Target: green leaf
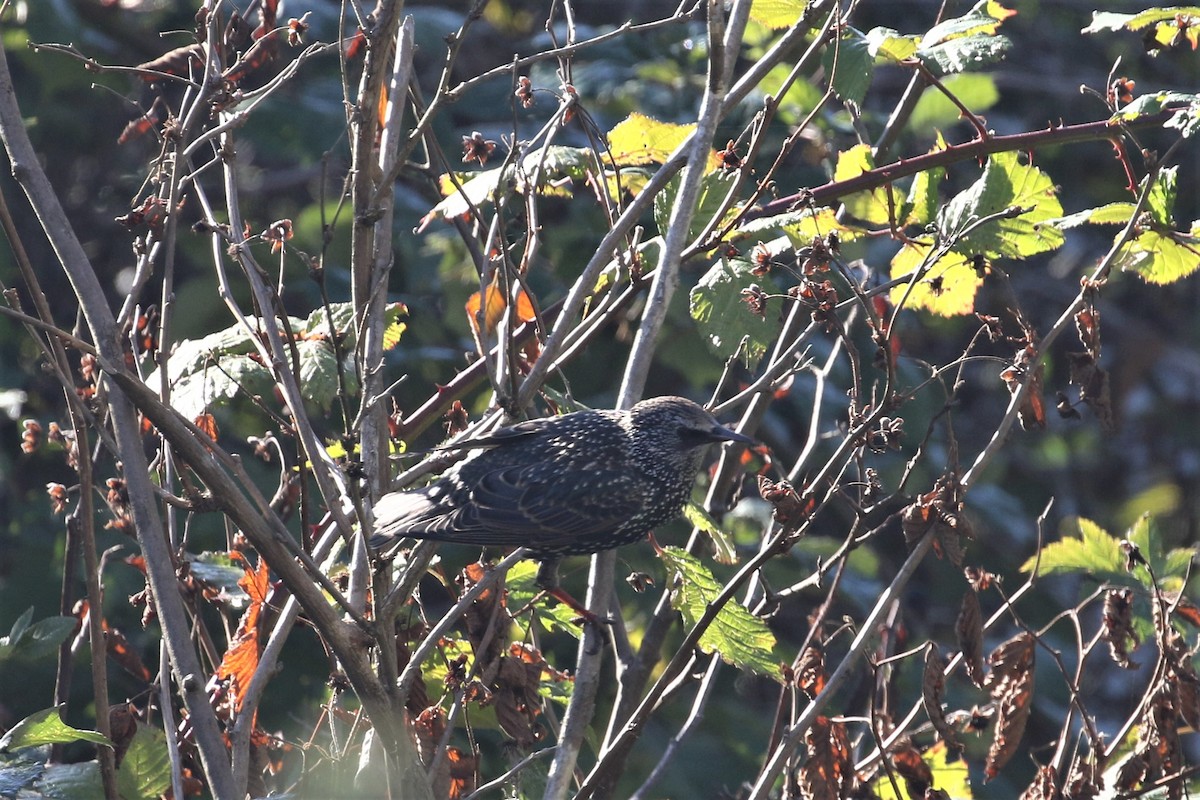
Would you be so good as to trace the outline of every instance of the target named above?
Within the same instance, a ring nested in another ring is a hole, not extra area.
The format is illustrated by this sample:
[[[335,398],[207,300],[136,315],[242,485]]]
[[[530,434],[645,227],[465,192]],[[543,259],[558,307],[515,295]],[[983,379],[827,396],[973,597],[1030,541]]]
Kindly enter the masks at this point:
[[[1175,107],[1178,111],[1165,123],[1164,127],[1178,129],[1183,137],[1187,138],[1200,131],[1200,95],[1167,91],[1162,91],[1157,93],[1140,96],[1111,117],[1110,124],[1132,120],[1142,116],[1156,113],[1167,108]]]
[[[1176,282],[1200,269],[1200,236],[1152,229],[1143,232],[1127,244],[1118,256],[1115,264],[1124,270],[1135,272],[1148,282],[1155,284],[1166,284]]]
[[[163,732],[146,725],[139,724],[117,774],[117,785],[123,800],[157,800],[170,785],[171,777],[171,766],[169,753]]]
[[[52,707],[35,713],[20,721],[0,739],[0,751],[40,746],[50,744],[63,744],[78,741],[86,741],[111,747],[109,739],[98,732],[76,729],[62,722],[58,708]]]
[[[919,45],[919,37],[910,35],[903,35],[894,29],[882,27],[876,27],[867,32],[865,36],[869,52],[874,59],[883,59],[898,62],[910,57],[915,53]]]
[[[299,381],[301,393],[305,399],[318,405],[327,412],[338,392],[338,371],[336,354],[331,343],[322,339],[307,339],[295,343],[299,354]],[[347,390],[353,393],[358,388],[353,369],[347,369],[345,375],[348,384]]]
[[[831,87],[835,95],[844,102],[860,105],[864,99],[872,78],[874,66],[874,57],[871,52],[871,44],[860,32],[849,28],[834,46],[827,47],[823,55],[823,65],[827,75],[831,75]]]
[[[964,72],[1001,61],[1011,46],[1011,42],[1006,37],[997,35],[974,35],[956,39],[918,50],[917,54],[930,70],[939,75],[945,75]]]
[[[927,87],[922,94],[906,126],[908,130],[922,134],[934,129],[946,128],[960,119],[961,111],[942,91],[935,87]],[[981,113],[992,107],[999,99],[999,93],[992,75],[966,73],[949,76],[942,82],[946,89],[974,113]]]
[[[1069,229],[1085,224],[1118,224],[1123,225],[1128,222],[1135,208],[1135,204],[1123,202],[1115,202],[1091,209],[1085,210],[1061,217],[1047,220],[1041,224],[1053,226],[1061,230]]]
[[[1008,39],[995,33],[1001,24],[1016,12],[1006,8],[994,0],[981,0],[964,16],[946,20],[930,29],[922,38],[916,54],[933,72],[942,75],[963,72],[975,67],[996,62],[1002,58],[1010,46]]]
[[[742,606],[735,601],[724,605],[713,622],[700,638],[699,647],[704,652],[718,652],[726,663],[780,680],[779,660],[774,656],[775,638],[762,620],[752,615]],[[721,585],[698,559],[680,548],[670,547],[662,549],[661,556],[667,569],[669,583],[674,584],[678,575],[679,581],[671,596],[672,606],[681,612],[687,625],[692,628],[721,591]]]
[[[1191,564],[1197,555],[1197,547],[1176,548],[1168,552],[1162,547],[1163,539],[1161,531],[1156,530],[1153,520],[1149,514],[1143,514],[1127,532],[1126,538],[1137,546],[1143,557],[1147,560],[1160,583],[1160,587],[1168,591],[1178,591],[1182,589],[1183,580],[1187,575]],[[1139,576],[1144,586],[1151,587],[1149,576],[1144,569],[1135,569],[1135,574]]]
[[[1188,138],[1200,131],[1200,100],[1194,100],[1189,106],[1180,109],[1165,123],[1163,127],[1178,129],[1183,138]]]
[[[1102,580],[1114,577],[1126,578],[1125,557],[1121,551],[1119,540],[1092,521],[1081,517],[1075,520],[1079,537],[1066,538],[1046,545],[1042,548],[1039,561],[1037,556],[1031,557],[1021,567],[1022,572],[1032,572],[1036,565],[1041,576],[1082,572],[1090,573]]]
[[[689,240],[697,237],[709,223],[725,203],[726,197],[737,182],[737,173],[710,172],[701,178],[697,206],[689,227]],[[675,208],[682,176],[677,175],[654,199],[654,219],[660,233],[666,235]]]
[[[940,206],[938,188],[945,175],[945,168],[939,167],[929,170],[923,171],[915,175],[904,204],[910,209],[904,222],[908,225],[919,225],[923,226],[933,221]]]
[[[683,514],[688,523],[707,534],[711,539],[715,548],[714,560],[721,564],[731,565],[738,561],[733,538],[721,528],[711,515],[696,503],[688,500],[683,509]]]
[[[746,239],[765,241],[785,234],[795,248],[809,246],[815,237],[823,238],[831,232],[837,232],[843,242],[854,240],[859,234],[857,229],[850,228],[838,221],[835,210],[826,206],[814,209],[802,209],[748,221],[737,228],[730,237],[730,241],[740,241]]]
[[[352,347],[356,339],[356,328],[354,315],[353,304],[348,302],[329,303],[328,310],[323,306],[314,309],[303,325],[303,332],[309,334],[321,334],[329,336],[345,335],[348,346]]]
[[[592,149],[554,145],[546,149],[544,156],[541,147],[522,158],[519,171],[510,166],[485,170],[477,173],[467,173],[459,176],[461,190],[444,174],[440,183],[444,199],[437,204],[422,218],[421,229],[437,219],[453,219],[468,214],[472,207],[482,207],[492,202],[495,194],[506,195],[510,190],[525,194],[530,188],[523,182],[526,178],[537,175],[537,190],[539,194],[570,195],[570,189],[562,184],[564,178],[579,180],[585,175],[592,158]]]
[[[1153,28],[1155,41],[1165,47],[1171,46],[1175,38],[1181,31],[1175,23],[1177,17],[1200,17],[1200,6],[1175,6],[1151,8],[1132,14],[1094,11],[1092,23],[1083,29],[1082,33],[1092,33],[1123,30],[1138,32]],[[1195,50],[1200,31],[1193,25],[1182,32]]]
[[[744,336],[748,339],[744,351],[747,368],[752,369],[774,341],[779,329],[778,314],[771,311],[769,305],[765,318],[759,317],[750,310],[742,299],[741,291],[756,283],[768,295],[778,293],[769,276],[754,276],[751,262],[741,258],[731,259],[721,257],[700,280],[690,293],[690,313],[714,353],[721,358],[729,358]]]
[[[808,4],[808,0],[753,0],[749,13],[751,20],[772,30],[778,30],[791,27],[798,21]]]
[[[1154,221],[1160,225],[1170,228],[1174,226],[1173,210],[1176,198],[1177,167],[1160,169],[1158,177],[1151,189],[1147,198],[1147,207]],[[1144,188],[1144,179],[1142,184]]]
[[[0,638],[0,663],[10,658],[39,659],[54,655],[62,643],[73,633],[78,622],[74,617],[60,616],[48,617],[31,624],[33,608],[29,607],[14,623],[8,636]]]
[[[925,48],[956,39],[978,35],[994,35],[1003,21],[1018,13],[1005,7],[996,0],[980,0],[965,15],[940,22],[922,36],[921,46]]]
[[[1056,196],[1056,188],[1050,178],[1035,167],[1020,164],[1016,153],[1000,153],[990,157],[982,175],[973,185],[954,197],[943,209],[938,218],[939,228],[943,236],[958,237],[981,218],[1015,207],[1022,209],[1020,214],[999,219],[974,229],[955,243],[954,250],[965,255],[981,254],[991,258],[1007,257],[1020,259],[1058,248],[1064,241],[1063,234],[1057,228],[1038,224],[1062,216],[1062,208]]]
[[[239,395],[269,395],[274,385],[274,378],[265,366],[246,355],[214,354],[212,362],[201,366],[197,371],[185,374],[172,383],[171,404],[182,416],[193,421],[204,412]],[[148,385],[157,386],[153,375]]]
[[[509,569],[505,581],[508,608],[511,612],[515,612],[532,602],[543,591],[536,583],[536,577],[539,567],[538,561],[526,559],[518,562]],[[576,638],[582,636],[582,625],[576,621],[578,614],[566,605],[557,602],[541,601],[536,606],[537,619],[549,630],[566,633]]]
[[[1194,116],[1200,104],[1200,94],[1175,92],[1171,91],[1160,91],[1139,96],[1130,103],[1126,105],[1110,119],[1110,124],[1116,124],[1123,121],[1130,121],[1140,117],[1154,114],[1170,107],[1180,107],[1181,112],[1189,112]]]

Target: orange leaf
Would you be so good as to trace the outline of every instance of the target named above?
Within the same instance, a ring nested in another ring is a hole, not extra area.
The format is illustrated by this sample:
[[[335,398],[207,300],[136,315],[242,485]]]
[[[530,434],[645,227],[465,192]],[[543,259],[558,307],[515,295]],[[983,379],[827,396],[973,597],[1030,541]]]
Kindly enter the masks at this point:
[[[234,699],[234,709],[241,710],[244,690],[257,668],[261,651],[259,625],[269,586],[269,570],[265,560],[260,558],[257,568],[246,567],[244,577],[237,582],[250,597],[250,603],[243,615],[231,646],[224,656],[215,676],[220,679],[230,679],[229,690]]]
[[[484,329],[489,336],[493,334],[508,305],[506,296],[499,286],[497,275],[486,289],[486,304],[483,315]],[[516,320],[522,323],[534,320],[536,316],[531,298],[522,287],[519,291],[515,313]],[[465,305],[467,315],[477,342],[481,339],[478,318],[481,307],[480,292],[474,292]]]

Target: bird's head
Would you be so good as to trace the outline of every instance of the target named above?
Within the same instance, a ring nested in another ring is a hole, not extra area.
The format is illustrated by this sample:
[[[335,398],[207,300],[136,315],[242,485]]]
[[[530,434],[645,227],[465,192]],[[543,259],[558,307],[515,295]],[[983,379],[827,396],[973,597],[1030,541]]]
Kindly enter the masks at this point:
[[[702,452],[708,445],[725,441],[753,444],[753,439],[721,425],[712,414],[690,400],[680,397],[666,396],[640,401],[629,412],[631,426],[637,435],[653,443],[654,447],[665,455],[672,453]]]

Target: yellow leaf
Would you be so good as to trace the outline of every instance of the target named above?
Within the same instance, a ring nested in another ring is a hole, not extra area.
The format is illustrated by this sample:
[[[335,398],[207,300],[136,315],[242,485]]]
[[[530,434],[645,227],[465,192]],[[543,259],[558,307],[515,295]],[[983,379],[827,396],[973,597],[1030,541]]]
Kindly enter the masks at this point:
[[[808,4],[807,0],[753,0],[750,12],[751,20],[773,30],[788,28],[796,23]]]
[[[612,157],[618,165],[624,166],[663,163],[694,130],[696,126],[662,122],[638,113],[634,113],[610,130],[607,137]]]
[[[973,312],[975,295],[983,280],[977,273],[970,258],[951,251],[939,259],[909,293],[907,282],[892,288],[890,298],[893,304],[899,304],[907,296],[906,307],[923,309],[940,316],[966,315]],[[910,273],[922,263],[932,245],[926,242],[915,241],[905,245],[891,262],[891,276],[897,278]]]
[[[898,217],[902,215],[901,204],[904,198],[898,194],[894,194],[890,212],[888,200],[888,187],[881,187],[867,192],[859,192],[849,196],[844,201],[848,212],[855,218],[871,224],[880,225],[888,224],[893,213]],[[855,177],[874,168],[870,145],[860,144],[839,153],[834,174],[834,181],[844,181]]]

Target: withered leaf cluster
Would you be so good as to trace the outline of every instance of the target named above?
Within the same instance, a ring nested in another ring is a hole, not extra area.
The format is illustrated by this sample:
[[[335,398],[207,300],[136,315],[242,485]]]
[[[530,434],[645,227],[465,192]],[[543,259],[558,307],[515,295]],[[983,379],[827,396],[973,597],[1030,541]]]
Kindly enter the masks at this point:
[[[990,671],[986,682],[996,709],[994,738],[986,759],[985,774],[988,780],[994,778],[1016,752],[1031,712],[1034,683],[1034,659],[1036,643],[1032,634],[1024,631],[998,646],[989,657]]]
[[[932,529],[934,537],[934,547],[939,556],[947,557],[955,566],[962,566],[964,554],[963,540],[973,540],[974,536],[971,525],[962,512],[961,488],[957,476],[952,473],[946,473],[936,481],[932,490],[919,496],[902,513],[902,526],[906,542],[911,549]]]

